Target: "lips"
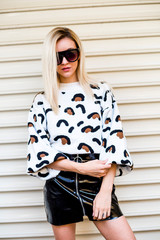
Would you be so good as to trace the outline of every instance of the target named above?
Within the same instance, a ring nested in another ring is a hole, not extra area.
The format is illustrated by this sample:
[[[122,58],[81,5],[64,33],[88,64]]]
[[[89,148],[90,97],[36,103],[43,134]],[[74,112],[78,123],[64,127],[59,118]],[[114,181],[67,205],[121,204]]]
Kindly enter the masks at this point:
[[[62,68],[63,71],[66,71],[70,69],[70,67],[65,67],[67,68]]]

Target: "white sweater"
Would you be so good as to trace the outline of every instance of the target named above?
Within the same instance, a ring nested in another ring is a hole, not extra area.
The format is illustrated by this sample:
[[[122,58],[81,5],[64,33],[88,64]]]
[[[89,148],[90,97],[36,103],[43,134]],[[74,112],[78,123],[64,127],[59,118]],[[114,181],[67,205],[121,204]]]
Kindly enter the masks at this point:
[[[60,171],[48,168],[47,165],[60,158],[68,158],[64,153],[74,154],[99,153],[99,160],[109,159],[107,163],[116,163],[117,167],[116,176],[121,176],[131,171],[133,166],[132,160],[127,149],[125,136],[124,136],[117,104],[113,95],[107,84],[104,82],[99,83],[99,87],[96,89],[94,85],[89,85],[94,93],[94,101],[87,96],[79,82],[74,82],[72,83],[61,83],[58,99],[59,103],[59,114],[57,115],[53,112],[50,105],[46,99],[44,94],[38,94],[35,98],[29,112],[28,121],[28,125],[29,135],[28,139],[27,174],[46,180],[58,175]]]

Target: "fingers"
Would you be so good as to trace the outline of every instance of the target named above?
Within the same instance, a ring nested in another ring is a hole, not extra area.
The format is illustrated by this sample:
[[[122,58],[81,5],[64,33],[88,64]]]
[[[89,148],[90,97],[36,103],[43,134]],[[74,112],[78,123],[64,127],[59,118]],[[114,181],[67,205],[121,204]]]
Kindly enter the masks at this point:
[[[111,167],[111,164],[107,165],[102,166],[101,171],[102,174],[104,174],[104,177],[106,175]]]
[[[106,168],[110,168],[111,166],[110,162],[109,164],[105,164],[104,167]]]
[[[92,215],[94,220],[100,220],[105,219],[110,216],[110,213],[111,209],[109,208],[101,208],[96,206],[96,202],[93,202],[93,214]]]
[[[102,164],[104,168],[110,168],[111,167],[111,163],[108,163],[107,165],[108,160],[109,159],[105,160],[98,160],[100,165],[101,164]]]
[[[109,169],[104,167],[105,168],[100,169],[98,173],[97,171],[97,175],[98,177],[102,177],[106,175],[107,174]]]
[[[93,219],[96,220],[100,220],[105,219],[110,216],[110,210],[107,211],[106,209],[97,209],[96,207],[94,211],[93,209]]]
[[[99,214],[98,209],[95,209],[93,213],[93,218],[95,221],[98,217],[98,212]]]
[[[94,177],[103,177],[107,174],[109,169],[111,168],[111,164],[106,164],[106,161],[108,160],[102,160],[104,161],[98,160],[91,160],[93,161],[89,161],[83,164],[85,165],[82,166],[86,167],[82,170],[86,170],[84,172],[84,174],[90,175]]]
[[[110,167],[111,169],[111,164],[107,164],[103,166],[104,168],[108,170]]]
[[[100,160],[96,159],[98,160],[91,160],[95,162],[92,162],[103,166],[103,168],[107,168],[107,169],[111,167],[111,163],[108,163],[107,165],[108,159],[104,160]]]
[[[104,160],[99,160],[100,163],[105,164],[108,162],[108,159]]]

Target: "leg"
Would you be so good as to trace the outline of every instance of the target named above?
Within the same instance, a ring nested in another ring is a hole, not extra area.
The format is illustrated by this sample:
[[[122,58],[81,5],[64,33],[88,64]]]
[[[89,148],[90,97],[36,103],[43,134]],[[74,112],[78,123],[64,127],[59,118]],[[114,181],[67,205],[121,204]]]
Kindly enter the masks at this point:
[[[94,223],[100,232],[104,237],[105,239],[110,240],[136,240],[136,239],[125,217],[123,216],[120,217],[116,219],[103,221],[94,221]]]
[[[75,240],[75,232],[76,224],[74,223],[70,224],[62,225],[58,226],[52,225],[53,233],[54,231],[55,240]]]

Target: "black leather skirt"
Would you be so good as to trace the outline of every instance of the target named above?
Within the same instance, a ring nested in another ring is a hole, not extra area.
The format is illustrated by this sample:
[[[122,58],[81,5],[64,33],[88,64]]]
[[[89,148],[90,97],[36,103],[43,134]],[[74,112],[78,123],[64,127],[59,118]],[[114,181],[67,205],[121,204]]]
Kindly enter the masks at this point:
[[[54,178],[47,180],[44,187],[44,201],[47,218],[48,222],[54,225],[62,225],[76,222],[83,221],[83,216],[88,216],[89,220],[94,221],[92,216],[93,210],[93,202],[96,195],[99,191],[102,183],[102,178],[98,178],[86,175],[79,174],[74,172],[60,171],[60,173]],[[112,195],[111,210],[111,214],[105,219],[99,221],[110,220],[119,217],[123,215],[120,209],[117,198],[115,194],[115,187],[113,184]],[[92,153],[84,154],[69,154],[65,153],[69,158],[72,161],[83,163],[87,161],[99,159],[99,154]]]

